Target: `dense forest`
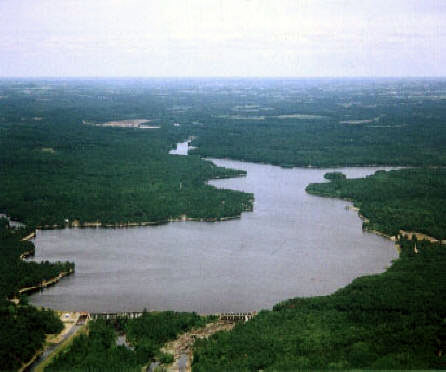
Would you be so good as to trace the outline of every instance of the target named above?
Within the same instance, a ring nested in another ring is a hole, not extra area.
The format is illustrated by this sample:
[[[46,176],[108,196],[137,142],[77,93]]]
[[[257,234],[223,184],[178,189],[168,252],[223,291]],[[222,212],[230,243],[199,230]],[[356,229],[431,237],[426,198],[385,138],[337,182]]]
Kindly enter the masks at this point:
[[[226,177],[243,174],[243,172],[219,168],[195,156],[187,157],[168,155],[169,143],[162,133],[142,130],[40,123],[35,125],[12,126],[0,132],[1,160],[0,208],[16,219],[32,225],[65,225],[65,221],[97,222],[104,224],[125,224],[129,222],[162,222],[172,218],[177,218],[184,214],[191,218],[216,219],[238,215],[251,207],[251,195],[229,190],[219,190],[205,184],[208,179]]]
[[[364,228],[379,231],[389,235],[396,236],[400,230],[421,232],[440,240],[446,240],[446,168],[418,168],[416,169],[405,169],[390,171],[379,171],[365,178],[353,179],[347,179],[342,175],[335,173],[330,173],[325,176],[332,181],[327,183],[310,184],[306,189],[309,193],[323,196],[350,199],[354,201],[354,205],[359,208],[361,213],[366,219],[363,224]]]
[[[238,159],[255,162],[263,162],[286,167],[293,166],[311,166],[322,167],[345,166],[390,165],[420,166],[427,165],[446,165],[446,156],[444,149],[446,134],[444,95],[446,82],[442,80],[344,80],[321,79],[302,81],[296,80],[260,82],[240,86],[234,97],[238,97],[238,102],[207,119],[205,125],[195,126],[193,132],[197,137],[193,144],[196,148],[192,153],[213,157]]]
[[[118,91],[110,96],[109,87],[101,85],[97,86],[57,83],[48,90],[45,85],[33,83],[4,83],[0,85],[0,94],[3,98],[0,108],[0,179],[0,209],[15,219],[30,225],[45,226],[57,225],[63,227],[67,223],[100,222],[104,225],[150,222],[163,222],[185,215],[190,218],[213,220],[236,216],[252,207],[252,195],[231,190],[219,190],[205,183],[209,179],[244,175],[243,171],[219,168],[195,155],[189,157],[169,155],[168,151],[178,142],[187,138],[183,127],[175,127],[172,119],[166,117],[155,108],[157,100],[154,94],[145,94],[140,98],[128,87],[123,94]],[[152,121],[154,129],[103,127],[92,125],[110,120],[130,119],[134,117],[128,112],[136,109],[135,105],[141,105],[140,114],[132,114]],[[86,93],[92,94],[90,99],[85,99]]]
[[[218,190],[205,184],[210,178],[240,175],[244,172],[219,168],[194,156],[185,157],[168,155],[168,150],[189,136],[195,136],[192,152],[203,156],[226,157],[285,166],[406,165],[446,165],[446,155],[443,150],[446,137],[444,94],[446,84],[444,80],[389,79],[371,80],[226,79],[74,80],[31,80],[0,80],[0,179],[0,210],[28,224],[44,226],[99,222],[103,225],[125,225],[129,223],[163,222],[186,215],[190,218],[214,220],[240,215],[242,211],[252,208],[252,195],[230,190]],[[149,119],[149,129],[106,127],[94,125],[127,119]]]
[[[0,218],[0,352],[0,370],[16,370],[33,357],[35,353],[43,347],[45,340],[45,334],[61,332],[62,323],[51,310],[39,310],[27,304],[26,298],[22,298],[18,304],[9,300],[17,295],[20,288],[39,284],[42,280],[49,279],[68,269],[73,268],[71,263],[59,263],[51,264],[47,262],[40,264],[33,262],[24,262],[20,257],[23,253],[34,251],[34,245],[30,242],[20,240],[31,231],[25,228],[16,229],[10,228],[7,218]]]
[[[211,321],[213,317],[203,317],[193,313],[168,312],[157,313],[146,312],[139,318],[119,321],[115,323],[100,320],[88,322],[88,335],[83,334],[75,338],[69,349],[58,355],[45,370],[50,371],[59,371],[64,370],[77,371],[94,370],[109,371],[113,370],[120,371],[141,371],[141,367],[147,364],[154,358],[161,360],[167,360],[168,356],[161,353],[159,349],[168,341],[176,338],[177,334],[184,332],[192,328],[204,326],[207,322]],[[116,340],[118,332],[125,334],[129,346],[117,345]]]
[[[191,218],[215,220],[239,215],[253,206],[253,195],[230,190],[217,189],[206,184],[208,179],[244,175],[241,171],[218,168],[200,157],[225,157],[284,166],[314,166],[319,167],[373,165],[415,166],[420,168],[377,173],[364,179],[348,179],[338,171],[325,175],[329,182],[309,185],[306,191],[323,196],[351,199],[366,219],[364,228],[395,235],[400,229],[421,232],[439,239],[446,239],[445,211],[446,115],[444,79],[258,79],[20,80],[0,80],[0,210],[29,225],[64,226],[98,221],[105,225],[166,221],[186,215]],[[370,369],[446,369],[445,247],[425,241],[414,241],[401,237],[398,243],[401,250],[400,258],[383,274],[359,278],[330,296],[290,299],[225,333],[197,342],[193,368],[198,371],[229,370]],[[27,229],[13,231],[3,219],[1,223],[0,312],[0,366],[4,369],[15,369],[43,345],[45,333],[59,331],[60,323],[51,311],[39,311],[23,303],[17,306],[8,300],[23,286],[33,285],[67,268],[71,264],[33,264],[20,261],[20,255],[33,249],[32,244],[20,241]],[[91,323],[89,334],[77,338],[67,353],[61,354],[49,368],[53,370],[96,369],[103,366],[135,370],[158,353],[160,345],[180,332],[204,321],[195,315],[160,313],[120,325],[135,350],[116,345],[114,328],[102,322]],[[175,143],[194,136],[192,156],[184,157],[167,154]],[[147,119],[151,128],[100,126],[108,121]]]

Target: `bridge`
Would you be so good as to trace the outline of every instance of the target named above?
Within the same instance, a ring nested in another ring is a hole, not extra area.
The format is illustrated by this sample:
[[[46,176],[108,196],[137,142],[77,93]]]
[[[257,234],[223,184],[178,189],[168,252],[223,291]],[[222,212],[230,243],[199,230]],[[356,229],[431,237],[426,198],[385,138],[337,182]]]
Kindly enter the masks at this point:
[[[108,313],[102,312],[104,313],[86,313],[88,318],[88,319],[95,320],[101,319],[105,320],[128,319],[135,319],[141,317],[143,314],[143,312],[124,312]],[[219,313],[215,314],[219,319],[221,321],[228,322],[228,323],[244,321],[245,322],[252,319],[256,314],[256,312],[229,312],[225,313]]]
[[[89,319],[94,320],[102,319],[105,320],[127,319],[134,319],[138,318],[142,316],[143,312],[118,312],[114,313],[90,313],[89,315]]]
[[[240,312],[236,313],[228,312],[230,313],[226,313],[216,314],[219,316],[219,320],[227,322],[238,322],[242,321],[246,322],[251,319],[256,315],[256,312]]]

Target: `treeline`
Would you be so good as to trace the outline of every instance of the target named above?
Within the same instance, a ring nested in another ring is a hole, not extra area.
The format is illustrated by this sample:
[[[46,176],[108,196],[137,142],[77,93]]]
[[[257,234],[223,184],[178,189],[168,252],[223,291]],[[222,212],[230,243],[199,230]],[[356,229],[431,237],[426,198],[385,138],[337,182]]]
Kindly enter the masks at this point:
[[[73,264],[65,263],[57,263],[53,264],[47,263],[41,264],[24,262],[19,256],[26,252],[34,252],[33,243],[20,240],[31,231],[25,228],[17,229],[9,228],[8,220],[3,217],[0,221],[0,352],[0,370],[16,370],[32,358],[37,351],[43,347],[45,340],[45,334],[61,332],[63,324],[51,310],[38,310],[32,306],[27,305],[26,299],[21,298],[21,302],[17,304],[9,299],[18,295],[18,291],[21,287],[38,285],[43,280],[49,279],[68,269],[73,268]]]
[[[351,284],[329,296],[291,299],[276,305],[272,311],[262,311],[253,320],[238,326],[230,332],[216,334],[207,340],[196,340],[193,371],[256,371],[260,370],[271,371],[377,369],[381,370],[446,369],[446,316],[445,303],[446,273],[444,269],[446,262],[446,247],[424,241],[412,241],[402,238],[399,242],[401,249],[400,258],[383,274],[365,276],[354,280]]]
[[[420,232],[441,240],[446,240],[446,168],[420,168],[418,169],[405,169],[390,171],[379,171],[372,175],[364,178],[350,179],[340,176],[333,176],[333,172],[325,176],[332,181],[327,183],[310,184],[306,189],[309,193],[322,196],[333,197],[353,200],[355,206],[359,208],[361,214],[369,220],[363,223],[364,228],[383,232],[389,235],[396,235],[400,230]]]
[[[153,358],[164,360],[168,357],[160,352],[160,348],[168,341],[176,338],[178,334],[186,331],[194,327],[200,327],[211,321],[213,317],[202,317],[194,313],[163,312],[159,313],[145,312],[140,318],[125,320],[114,323],[103,320],[91,321],[88,325],[88,335],[81,335],[75,338],[69,349],[58,355],[45,370],[50,371],[68,370],[73,371],[97,370],[104,371],[140,371],[142,366],[150,363]],[[116,345],[117,332],[124,333],[130,346]]]

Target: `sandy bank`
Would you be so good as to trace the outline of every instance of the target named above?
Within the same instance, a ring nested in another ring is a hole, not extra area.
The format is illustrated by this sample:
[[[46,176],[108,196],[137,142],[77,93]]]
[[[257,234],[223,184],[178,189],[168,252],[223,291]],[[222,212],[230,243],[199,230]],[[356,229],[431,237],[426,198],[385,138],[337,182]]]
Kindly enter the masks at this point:
[[[203,222],[215,222],[231,220],[240,218],[240,215],[223,217],[201,218],[189,217],[186,215],[182,215],[175,218],[169,218],[164,220],[152,221],[130,222],[126,222],[111,224],[104,224],[100,221],[92,222],[80,222],[79,220],[75,220],[69,224],[63,225],[53,224],[55,225],[43,225],[37,226],[37,229],[44,230],[58,229],[69,228],[123,228],[145,226],[153,226],[160,225],[172,222],[184,222],[188,221]],[[246,209],[247,212],[252,209]]]
[[[440,240],[426,234],[417,232],[401,230],[399,230],[399,235],[406,236],[407,236],[407,238],[411,240],[415,238],[418,240],[427,240],[431,242],[431,243],[435,243],[446,244],[446,240]]]
[[[55,284],[56,283],[61,279],[64,277],[69,275],[75,271],[71,268],[70,270],[66,272],[62,272],[57,276],[48,280],[44,280],[38,284],[34,286],[30,287],[27,287],[19,289],[18,293],[20,294],[39,289],[42,289]]]
[[[23,238],[22,237],[22,241],[27,241],[32,239],[35,238],[36,234],[36,232],[35,231],[31,233]]]

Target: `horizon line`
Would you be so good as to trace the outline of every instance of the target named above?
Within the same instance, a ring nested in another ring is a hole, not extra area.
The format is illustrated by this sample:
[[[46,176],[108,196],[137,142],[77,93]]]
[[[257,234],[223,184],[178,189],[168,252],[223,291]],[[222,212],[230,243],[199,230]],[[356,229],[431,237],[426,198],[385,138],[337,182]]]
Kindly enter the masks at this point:
[[[0,76],[0,80],[15,79],[184,79],[182,80],[189,79],[446,79],[446,75],[420,75],[398,76],[333,76],[257,76],[217,76],[219,75],[211,76],[179,76],[168,75],[166,76],[100,76],[84,76],[80,75],[54,76],[38,76]]]

